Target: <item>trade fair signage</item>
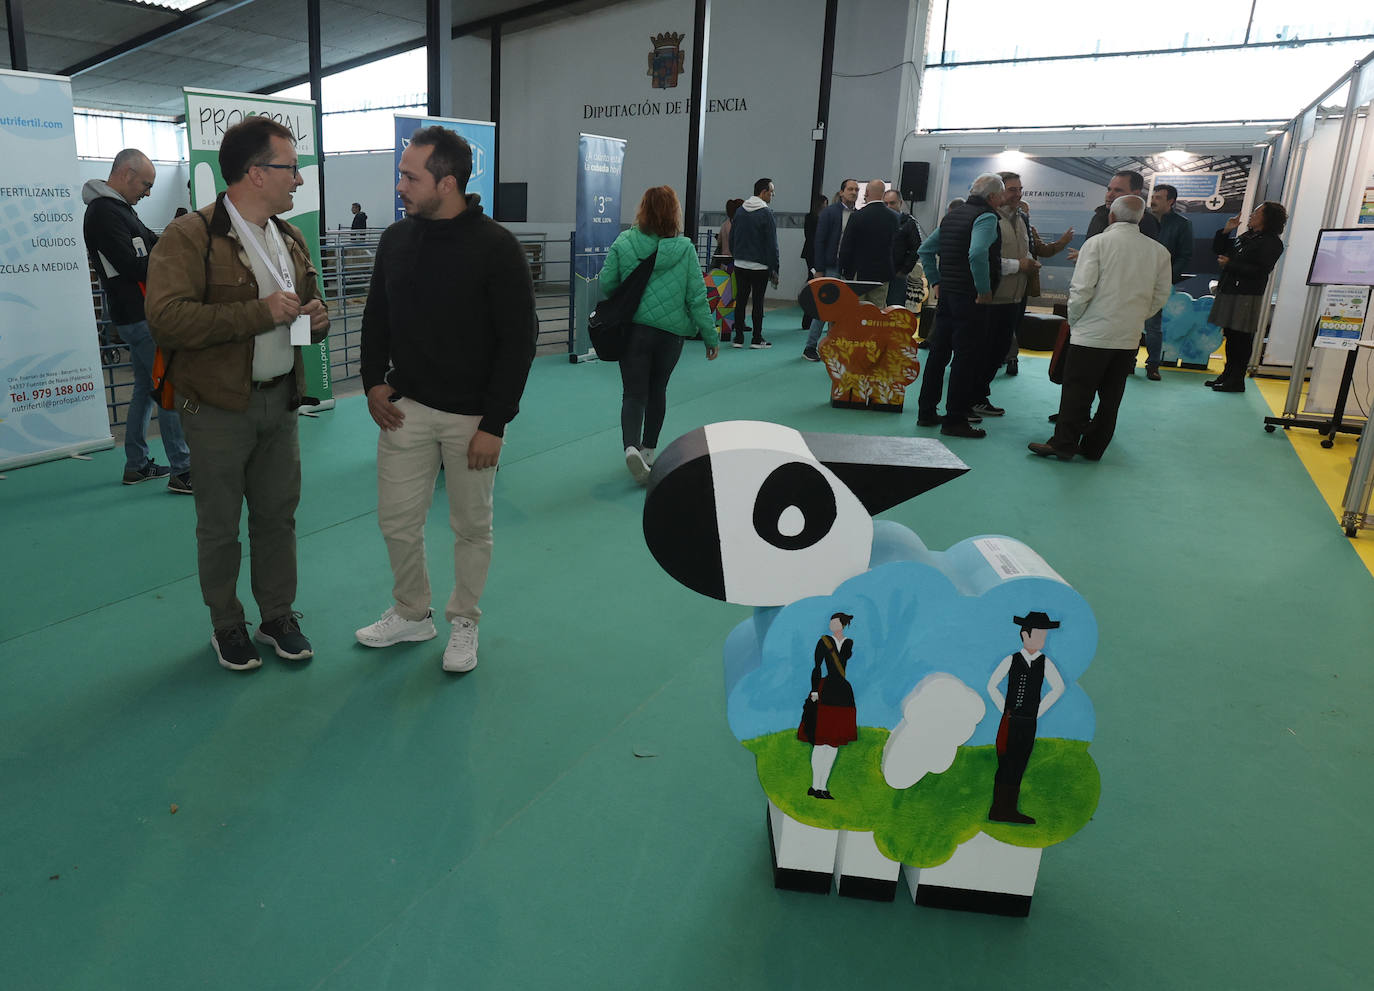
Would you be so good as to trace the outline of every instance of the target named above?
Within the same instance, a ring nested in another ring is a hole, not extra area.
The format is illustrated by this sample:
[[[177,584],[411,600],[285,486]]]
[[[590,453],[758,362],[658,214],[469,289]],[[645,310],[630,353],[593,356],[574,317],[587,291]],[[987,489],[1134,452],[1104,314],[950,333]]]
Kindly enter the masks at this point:
[[[277,216],[300,229],[310,249],[312,262],[320,276],[321,295],[327,297],[328,285],[320,251],[320,151],[314,124],[315,118],[313,101],[196,89],[184,88],[190,167],[191,200],[197,210],[209,204],[227,187],[219,170],[218,153],[225,130],[249,116],[267,116],[288,128],[295,138],[299,172],[303,183],[294,193],[292,210]],[[316,410],[333,407],[328,340],[304,347],[307,394],[321,400]]]
[[[0,431],[0,470],[113,446],[103,388],[91,283],[82,232],[84,208],[81,202],[70,79],[63,77],[0,70],[0,247]]]

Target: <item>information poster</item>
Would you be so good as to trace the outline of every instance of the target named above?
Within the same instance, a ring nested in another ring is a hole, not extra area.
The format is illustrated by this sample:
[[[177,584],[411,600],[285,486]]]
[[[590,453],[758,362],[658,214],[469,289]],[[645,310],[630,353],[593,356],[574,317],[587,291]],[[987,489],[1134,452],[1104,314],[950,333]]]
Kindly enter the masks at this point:
[[[395,164],[398,173],[401,155],[408,146],[410,137],[418,128],[439,125],[453,131],[466,140],[471,148],[473,157],[472,172],[467,187],[467,193],[478,195],[480,204],[487,215],[492,216],[494,197],[493,175],[490,170],[490,162],[495,148],[496,130],[494,122],[449,118],[395,115]],[[405,217],[404,206],[393,188],[395,220]]]
[[[303,183],[294,193],[292,210],[278,216],[301,230],[320,278],[321,294],[325,285],[320,249],[319,211],[320,195],[320,157],[317,137],[314,131],[314,103],[310,101],[184,88],[191,177],[191,200],[197,210],[209,204],[227,187],[219,171],[218,152],[222,136],[228,128],[250,116],[267,116],[288,128],[295,137],[298,165]],[[308,410],[330,409],[334,406],[328,340],[319,344],[302,347],[306,376],[306,394],[319,399],[321,404]]]
[[[1374,174],[1370,174],[1367,178],[1357,221],[1358,225],[1363,226],[1374,225]]]
[[[608,249],[620,232],[622,178],[626,144],[625,139],[585,134],[579,136],[577,178],[574,277],[572,281],[574,322],[569,339],[570,354],[573,360],[588,353],[591,347],[587,331],[587,318],[600,300],[599,277]]]
[[[1329,285],[1323,287],[1319,310],[1317,334],[1314,343],[1315,347],[1345,350],[1355,350],[1361,338],[1370,295],[1370,288],[1363,286],[1341,286]]]
[[[1244,224],[1246,199],[1252,171],[1252,156],[1220,152],[1165,156],[1162,152],[1131,157],[1071,157],[991,155],[950,159],[947,199],[966,196],[972,180],[982,172],[1014,171],[1021,175],[1030,221],[1044,242],[1052,242],[1070,227],[1076,231],[1068,247],[1080,249],[1095,210],[1104,203],[1106,187],[1116,170],[1139,170],[1145,183],[1142,195],[1147,198],[1155,185],[1170,184],[1179,191],[1175,211],[1186,217],[1193,229],[1193,255],[1186,272],[1190,277],[1174,287],[1199,298],[1210,295],[1209,283],[1220,274],[1211,239],[1230,217],[1239,215]],[[1074,267],[1065,251],[1042,260],[1041,285],[1047,295],[1066,296]]]
[[[0,379],[0,469],[35,463],[113,446],[103,388],[89,270],[82,233],[84,206],[80,197],[70,79],[0,69]]]

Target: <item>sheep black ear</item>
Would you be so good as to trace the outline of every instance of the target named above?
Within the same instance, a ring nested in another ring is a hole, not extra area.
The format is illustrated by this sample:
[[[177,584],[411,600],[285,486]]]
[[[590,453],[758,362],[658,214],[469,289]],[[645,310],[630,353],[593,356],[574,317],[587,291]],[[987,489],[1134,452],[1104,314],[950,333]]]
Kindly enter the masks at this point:
[[[940,442],[932,439],[877,436],[803,433],[803,438],[816,459],[830,469],[855,495],[872,516],[900,504],[966,473],[970,468]]]
[[[725,585],[715,501],[711,459],[705,431],[699,428],[680,437],[661,452],[650,475],[643,516],[643,528],[646,545],[664,571],[685,586],[705,596],[725,601]]]

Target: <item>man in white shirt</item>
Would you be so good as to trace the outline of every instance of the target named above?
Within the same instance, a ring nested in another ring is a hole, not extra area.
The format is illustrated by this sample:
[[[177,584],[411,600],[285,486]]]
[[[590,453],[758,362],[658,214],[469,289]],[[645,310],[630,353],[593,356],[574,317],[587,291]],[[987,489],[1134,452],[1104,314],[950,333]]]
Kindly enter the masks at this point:
[[[1100,236],[1088,240],[1080,251],[1070,289],[1068,316],[1071,330],[1055,432],[1048,442],[1027,445],[1034,454],[1069,461],[1078,453],[1090,460],[1099,461],[1113,436],[1126,381],[1135,364],[1143,321],[1162,307],[1171,290],[1171,265],[1168,250],[1140,230],[1138,225],[1146,207],[1143,198],[1129,194],[1118,198],[1110,206],[1109,225]],[[1090,414],[1094,393],[1098,398],[1097,414]]]

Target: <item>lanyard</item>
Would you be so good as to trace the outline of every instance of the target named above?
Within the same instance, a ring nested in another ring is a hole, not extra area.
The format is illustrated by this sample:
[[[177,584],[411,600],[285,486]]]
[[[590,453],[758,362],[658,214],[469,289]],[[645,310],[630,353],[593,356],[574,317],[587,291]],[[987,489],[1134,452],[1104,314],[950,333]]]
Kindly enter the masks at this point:
[[[260,244],[258,238],[249,231],[247,223],[235,207],[230,198],[226,195],[223,200],[239,238],[257,257],[283,292],[294,292],[294,277],[287,250],[275,225],[269,218],[266,228],[265,237],[275,259],[269,259]]]

